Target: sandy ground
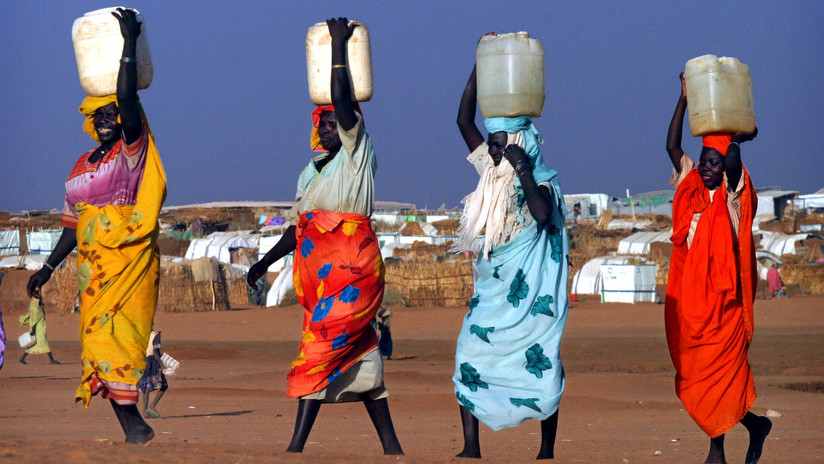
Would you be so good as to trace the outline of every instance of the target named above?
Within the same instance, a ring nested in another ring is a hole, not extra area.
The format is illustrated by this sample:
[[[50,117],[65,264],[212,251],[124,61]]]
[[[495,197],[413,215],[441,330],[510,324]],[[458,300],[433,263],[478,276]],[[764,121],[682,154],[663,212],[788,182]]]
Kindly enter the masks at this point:
[[[62,365],[51,366],[45,356],[29,356],[30,366],[16,362],[21,353],[14,340],[21,331],[15,320],[24,308],[6,301],[2,309],[11,344],[0,377],[0,462],[138,462],[247,463],[269,462],[412,463],[475,462],[453,457],[462,446],[458,407],[451,389],[455,341],[465,309],[459,308],[395,308],[393,317],[394,359],[386,362],[386,383],[390,390],[390,408],[406,457],[385,457],[362,404],[323,405],[303,455],[284,453],[293,429],[297,401],[285,397],[285,375],[296,353],[302,315],[299,307],[264,309],[253,308],[217,313],[158,313],[154,326],[163,331],[164,349],[181,362],[181,371],[170,379],[170,388],[158,407],[163,419],[149,421],[157,435],[148,446],[127,446],[109,404],[96,397],[88,410],[72,402],[80,371],[77,315],[48,314],[49,342]],[[663,304],[601,305],[592,297],[571,309],[561,351],[567,376],[556,446],[556,462],[613,463],[701,463],[708,447],[708,440],[688,416],[673,392],[673,369],[667,352],[663,324]],[[824,382],[824,296],[756,301],[756,334],[750,353],[759,396],[752,411],[762,415],[768,408],[781,412],[768,439],[761,463],[824,463],[824,393],[789,390],[786,384]],[[539,423],[532,421],[496,433],[481,426],[482,462],[529,462],[538,454]],[[726,435],[728,462],[743,462],[748,436],[741,425]]]

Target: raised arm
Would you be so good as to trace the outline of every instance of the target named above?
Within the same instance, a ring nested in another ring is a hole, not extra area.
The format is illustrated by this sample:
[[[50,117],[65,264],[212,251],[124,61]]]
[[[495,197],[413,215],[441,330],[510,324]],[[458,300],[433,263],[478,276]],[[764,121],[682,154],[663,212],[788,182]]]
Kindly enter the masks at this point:
[[[332,102],[334,106],[337,120],[341,127],[347,131],[353,128],[357,122],[357,117],[352,104],[352,90],[350,86],[349,74],[346,59],[347,43],[358,23],[349,24],[347,18],[327,19],[327,24],[332,41],[332,64],[330,85]]]
[[[728,188],[734,190],[738,185],[742,171],[742,166],[740,148],[740,143],[752,140],[758,135],[758,130],[756,127],[753,132],[747,133],[737,133],[732,136],[732,140],[727,149],[725,157],[725,170],[728,184]]]
[[[118,8],[119,14],[112,12],[119,22],[121,33],[124,39],[124,43],[118,76],[117,87],[118,110],[120,114],[122,131],[127,144],[131,144],[138,140],[142,131],[142,119],[140,113],[137,94],[137,75],[136,42],[140,32],[140,24],[137,20],[134,10]]]
[[[515,144],[511,144],[506,147],[503,155],[512,165],[515,170],[522,187],[530,213],[535,221],[542,227],[550,223],[552,211],[553,199],[549,190],[543,186],[538,186],[532,173],[532,167],[526,154],[523,148]]]
[[[296,237],[296,228],[294,225],[287,228],[283,235],[276,245],[265,254],[263,258],[252,266],[247,274],[247,282],[253,289],[257,290],[257,280],[266,273],[267,269],[273,264],[280,259],[296,249],[297,242]]]
[[[481,133],[475,124],[476,104],[477,96],[476,73],[476,69],[474,66],[461,98],[457,119],[457,123],[462,136],[470,152],[474,151],[484,140]]]
[[[666,148],[672,163],[676,170],[680,173],[681,167],[681,160],[684,153],[681,147],[683,125],[684,115],[687,107],[686,86],[683,72],[679,75],[681,83],[681,94],[678,100],[668,131]]]

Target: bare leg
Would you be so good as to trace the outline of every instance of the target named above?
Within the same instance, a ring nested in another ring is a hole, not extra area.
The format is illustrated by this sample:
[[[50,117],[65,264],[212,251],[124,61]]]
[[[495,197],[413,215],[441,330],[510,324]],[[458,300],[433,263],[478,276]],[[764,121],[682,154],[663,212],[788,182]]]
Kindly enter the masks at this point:
[[[745,460],[745,464],[756,464],[760,459],[763,449],[763,445],[767,436],[770,432],[772,425],[771,421],[766,417],[762,416],[758,416],[748,411],[740,423],[746,427],[750,436],[750,441]]]
[[[143,408],[144,416],[150,407],[148,407],[150,391],[144,391],[146,392],[141,392],[141,394],[143,398]]]
[[[455,457],[476,458],[481,458],[481,454],[479,442],[479,420],[465,407],[460,405],[460,410],[464,439],[464,450]]]
[[[50,360],[50,364],[62,364],[54,358],[52,352],[49,352],[47,353]]]
[[[299,453],[303,451],[305,444],[316,418],[321,405],[321,400],[307,400],[301,399],[299,402],[294,433],[290,444],[286,451]]]
[[[724,449],[724,436],[723,434],[719,436],[711,439],[710,445],[710,449],[707,457],[704,464],[726,464]]]
[[[541,422],[541,431],[542,439],[540,451],[536,459],[554,459],[554,446],[556,437],[559,411],[556,411],[553,415]]]
[[[24,364],[28,364],[26,360],[26,358],[28,353],[24,351],[24,352],[20,359],[19,360],[20,363]]]
[[[402,455],[404,454],[395,432],[388,406],[387,398],[382,398],[377,400],[373,400],[366,395],[363,395],[364,399],[364,404],[367,410],[371,420],[379,436],[383,449],[385,455]]]
[[[114,401],[110,400],[115,413],[126,436],[125,443],[138,444],[143,444],[147,443],[154,437],[154,433],[152,429],[143,419],[139,413],[136,405],[123,406],[119,405]]]
[[[156,396],[152,402],[151,408],[152,410],[156,410],[156,408],[157,404],[164,394],[168,387],[164,388],[162,388],[157,392]]]

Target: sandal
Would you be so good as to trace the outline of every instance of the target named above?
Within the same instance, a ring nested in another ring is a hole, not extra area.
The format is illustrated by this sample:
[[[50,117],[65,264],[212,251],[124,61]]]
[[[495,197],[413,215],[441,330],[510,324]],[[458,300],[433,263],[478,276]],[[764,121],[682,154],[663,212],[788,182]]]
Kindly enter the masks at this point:
[[[144,417],[147,418],[161,418],[161,416],[156,410],[152,409],[146,409],[144,412]]]

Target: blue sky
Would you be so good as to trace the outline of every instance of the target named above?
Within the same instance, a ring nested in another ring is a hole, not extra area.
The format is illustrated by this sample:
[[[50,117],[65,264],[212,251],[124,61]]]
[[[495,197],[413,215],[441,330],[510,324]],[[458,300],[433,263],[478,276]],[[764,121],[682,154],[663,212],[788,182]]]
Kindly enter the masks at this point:
[[[225,200],[292,200],[298,174],[312,155],[308,146],[312,107],[307,91],[304,44],[306,28],[329,17],[345,16],[367,23],[371,38],[375,97],[361,106],[378,155],[377,199],[413,202],[419,207],[455,206],[477,183],[477,174],[464,159],[466,150],[455,124],[458,101],[473,63],[477,38],[485,33],[524,30],[542,41],[546,52],[547,94],[543,117],[534,120],[544,139],[543,154],[546,164],[558,170],[564,193],[624,193],[666,189],[671,167],[664,148],[667,127],[679,93],[678,75],[688,59],[708,53],[736,57],[751,67],[759,137],[743,147],[743,157],[756,186],[776,185],[809,194],[823,187],[821,137],[824,114],[824,27],[824,10],[820,1],[684,2],[624,1],[620,2],[418,1],[309,2],[135,1],[125,5],[139,9],[145,18],[155,71],[153,85],[141,94],[168,176],[168,205]],[[85,95],[79,84],[71,39],[71,23],[85,12],[113,4],[94,1],[0,3],[0,26],[4,41],[0,55],[1,121],[0,210],[50,209],[62,207],[63,183],[76,158],[94,145],[81,130],[83,119],[76,109]],[[701,146],[685,126],[684,150],[696,156]]]

